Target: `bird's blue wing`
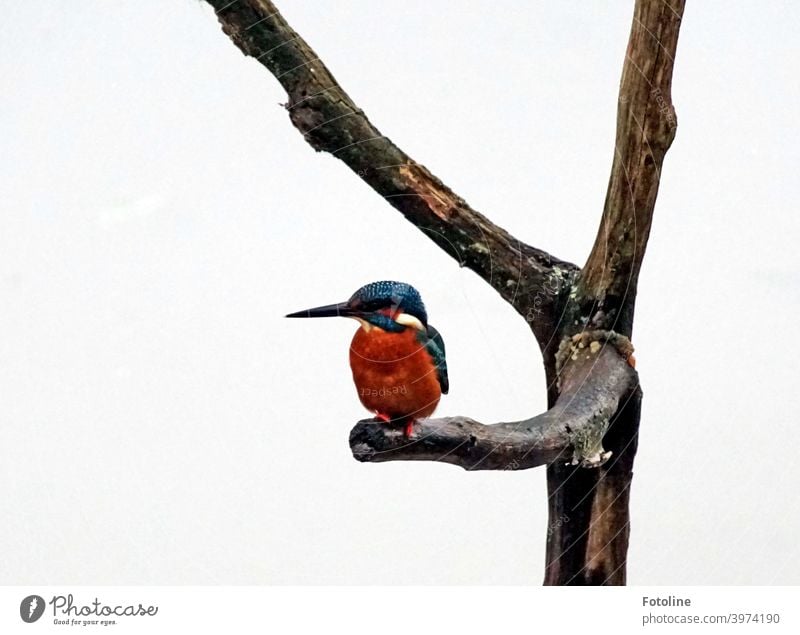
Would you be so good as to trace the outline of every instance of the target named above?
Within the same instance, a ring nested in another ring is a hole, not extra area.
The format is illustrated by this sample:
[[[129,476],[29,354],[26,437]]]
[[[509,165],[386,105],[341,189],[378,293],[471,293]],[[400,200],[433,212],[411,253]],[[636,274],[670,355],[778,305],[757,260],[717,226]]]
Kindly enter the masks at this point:
[[[444,342],[439,332],[432,325],[427,325],[426,332],[427,336],[424,343],[437,368],[437,376],[443,394],[447,394],[449,390],[449,381],[446,362]]]

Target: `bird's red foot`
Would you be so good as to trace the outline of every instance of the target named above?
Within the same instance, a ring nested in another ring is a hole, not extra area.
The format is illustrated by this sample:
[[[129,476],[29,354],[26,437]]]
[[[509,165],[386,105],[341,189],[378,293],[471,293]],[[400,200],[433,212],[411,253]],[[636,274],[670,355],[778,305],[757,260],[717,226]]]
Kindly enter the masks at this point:
[[[389,423],[391,422],[391,418],[387,415],[382,413],[375,413],[375,418],[380,420],[384,422],[385,423]]]
[[[409,419],[405,424],[404,429],[404,437],[407,438],[411,438],[411,437],[413,433],[413,427],[414,421],[413,419]]]

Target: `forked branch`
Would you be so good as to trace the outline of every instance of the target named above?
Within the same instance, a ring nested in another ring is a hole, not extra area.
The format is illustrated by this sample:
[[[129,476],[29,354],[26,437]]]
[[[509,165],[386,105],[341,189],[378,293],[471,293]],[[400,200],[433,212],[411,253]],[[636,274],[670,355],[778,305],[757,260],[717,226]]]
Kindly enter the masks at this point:
[[[664,156],[674,137],[676,122],[671,100],[671,80],[684,0],[636,0],[632,27],[620,86],[615,153],[603,215],[594,246],[583,270],[520,241],[479,213],[379,132],[339,85],[312,49],[285,21],[269,0],[209,0],[225,32],[244,53],[254,57],[273,74],[287,92],[290,119],[311,146],[338,158],[453,258],[482,277],[527,320],[543,351],[550,410],[525,421],[487,425],[462,417],[418,421],[411,440],[400,429],[370,420],[357,423],[349,439],[354,456],[361,461],[432,460],[455,464],[467,469],[524,469],[548,463],[548,501],[551,522],[547,545],[546,584],[624,584],[629,522],[628,495],[637,443],[641,396],[637,375],[616,345],[580,347],[563,366],[556,363],[558,345],[589,333],[619,333],[630,338],[639,271],[649,235]],[[596,470],[578,470],[564,464],[601,467]],[[556,521],[569,511],[569,527]]]

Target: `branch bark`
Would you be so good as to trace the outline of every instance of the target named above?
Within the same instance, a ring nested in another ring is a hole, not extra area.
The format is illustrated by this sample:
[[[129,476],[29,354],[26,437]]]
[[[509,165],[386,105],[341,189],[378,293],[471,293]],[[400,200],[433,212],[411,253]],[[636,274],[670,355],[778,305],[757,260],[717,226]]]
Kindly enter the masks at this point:
[[[677,120],[671,96],[671,87],[674,61],[685,0],[637,0],[619,91],[615,151],[601,223],[591,252],[578,280],[577,311],[590,318],[589,328],[613,329],[630,337],[632,329],[635,298],[639,272],[649,236],[664,157],[675,136]]]
[[[519,240],[472,208],[422,165],[414,161],[376,128],[341,87],[319,57],[298,33],[291,28],[270,0],[206,0],[214,7],[223,30],[245,54],[253,57],[272,73],[288,94],[287,110],[293,124],[315,150],[327,152],[341,160],[364,181],[462,266],[468,267],[484,279],[529,322],[542,348],[553,341],[552,336],[557,324],[552,318],[558,293],[570,286],[578,269],[576,265],[558,259]]]

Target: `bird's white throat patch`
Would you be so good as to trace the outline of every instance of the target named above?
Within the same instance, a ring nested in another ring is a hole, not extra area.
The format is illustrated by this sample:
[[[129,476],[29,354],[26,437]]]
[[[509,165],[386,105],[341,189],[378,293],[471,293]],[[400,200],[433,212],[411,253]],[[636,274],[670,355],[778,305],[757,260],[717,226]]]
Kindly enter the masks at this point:
[[[354,317],[360,324],[362,329],[366,332],[368,332],[374,328],[378,328],[373,325],[367,321],[359,317]]]

